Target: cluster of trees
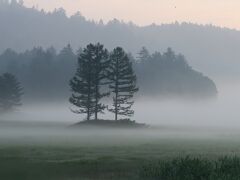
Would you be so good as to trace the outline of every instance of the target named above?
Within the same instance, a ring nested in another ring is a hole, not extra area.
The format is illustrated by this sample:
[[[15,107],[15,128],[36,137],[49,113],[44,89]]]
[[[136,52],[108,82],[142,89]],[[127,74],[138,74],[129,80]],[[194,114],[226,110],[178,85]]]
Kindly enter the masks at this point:
[[[69,44],[58,53],[53,47],[46,49],[40,47],[29,50],[22,53],[18,53],[10,49],[8,49],[1,54],[0,55],[0,73],[8,72],[17,76],[24,87],[25,96],[26,100],[67,100],[69,91],[68,83],[74,74],[75,68],[77,65],[77,61],[78,55],[82,53],[84,49],[80,48],[75,52]],[[145,97],[154,96],[167,97],[194,98],[207,98],[216,96],[217,92],[217,89],[214,82],[207,77],[191,68],[186,61],[183,55],[178,55],[170,48],[165,52],[161,53],[157,51],[151,54],[146,48],[142,48],[136,58],[130,53],[126,53],[133,65],[133,68],[138,78],[138,85],[140,89],[138,96]]]
[[[134,102],[132,99],[134,94],[138,89],[136,85],[136,76],[133,70],[132,65],[128,56],[122,48],[118,47],[109,53],[107,49],[105,49],[103,45],[99,44],[94,45],[90,43],[80,54],[78,60],[78,66],[77,71],[75,75],[70,82],[70,85],[73,93],[69,101],[74,105],[78,107],[78,109],[72,111],[80,114],[87,114],[87,120],[90,120],[91,116],[94,115],[94,119],[98,121],[98,113],[103,113],[107,106],[102,103],[101,99],[112,94],[113,102],[112,108],[108,108],[109,111],[115,114],[115,120],[117,121],[119,115],[132,116],[134,112],[131,108]]]

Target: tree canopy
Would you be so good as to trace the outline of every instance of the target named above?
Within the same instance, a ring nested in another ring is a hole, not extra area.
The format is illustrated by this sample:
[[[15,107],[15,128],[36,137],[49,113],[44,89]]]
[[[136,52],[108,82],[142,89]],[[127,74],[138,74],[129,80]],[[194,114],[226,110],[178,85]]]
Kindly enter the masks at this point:
[[[95,120],[98,120],[98,113],[103,113],[106,107],[103,103],[99,101],[110,93],[102,91],[102,86],[104,86],[106,82],[107,76],[107,69],[109,65],[109,61],[108,52],[104,47],[104,46],[99,43],[95,45],[90,43],[80,54],[78,60],[78,65],[77,72],[71,81],[70,80],[70,85],[73,93],[69,101],[74,105],[78,107],[78,110],[74,111],[76,113],[83,114],[87,114],[87,120],[89,120],[93,113],[95,116]]]

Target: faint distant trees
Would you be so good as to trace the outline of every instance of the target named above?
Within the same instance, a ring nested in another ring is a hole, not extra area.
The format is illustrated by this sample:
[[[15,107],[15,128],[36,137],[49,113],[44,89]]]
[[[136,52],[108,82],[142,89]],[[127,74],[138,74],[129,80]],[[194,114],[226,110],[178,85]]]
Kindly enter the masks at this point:
[[[150,58],[150,54],[146,47],[141,47],[143,48],[139,51],[138,55],[138,59],[140,63],[141,63],[149,59]]]
[[[21,105],[21,98],[23,94],[23,89],[15,76],[9,73],[6,73],[1,76],[0,77],[0,111],[2,112],[6,112],[15,110],[15,108]]]
[[[122,48],[118,47],[113,50],[113,51],[110,56],[110,60],[111,60],[109,67],[109,73],[110,71],[108,78],[109,79],[111,83],[109,87],[111,91],[113,94],[113,108],[110,108],[109,111],[115,114],[115,119],[117,122],[119,114],[120,115],[127,116],[131,116],[135,113],[134,112],[131,108],[134,103],[133,99],[132,101],[133,96],[138,90],[136,83],[137,78],[133,70],[132,65],[128,56],[124,51]]]
[[[194,70],[187,62],[184,56],[180,54],[176,54],[171,48],[167,48],[166,52],[161,53],[157,51],[151,54],[150,54],[146,48],[142,48],[138,55],[138,61],[134,62],[134,67],[139,80],[138,82],[141,89],[140,94],[146,96],[151,96],[155,97],[157,96],[167,98],[205,98],[209,98],[216,97],[217,93],[217,89],[215,84],[212,80],[205,76],[201,73]]]
[[[99,44],[94,45],[90,43],[80,54],[78,60],[78,66],[77,71],[75,75],[70,82],[70,86],[72,91],[72,95],[70,98],[70,102],[78,108],[78,110],[74,110],[73,112],[81,114],[87,114],[87,120],[90,120],[90,118],[94,113],[95,117],[94,120],[98,120],[98,113],[103,113],[106,106],[99,101],[110,93],[101,91],[101,87],[106,84],[106,80],[107,70],[109,62],[108,53],[107,49],[104,49],[103,45]]]
[[[63,48],[57,56],[56,58],[57,58],[58,67],[60,71],[60,73],[66,73],[70,75],[71,74],[72,74],[74,67],[75,69],[76,64],[77,60],[76,62],[77,57],[74,53],[72,48],[70,44],[67,45],[67,46]],[[69,81],[69,77],[67,77],[63,80],[65,80]]]

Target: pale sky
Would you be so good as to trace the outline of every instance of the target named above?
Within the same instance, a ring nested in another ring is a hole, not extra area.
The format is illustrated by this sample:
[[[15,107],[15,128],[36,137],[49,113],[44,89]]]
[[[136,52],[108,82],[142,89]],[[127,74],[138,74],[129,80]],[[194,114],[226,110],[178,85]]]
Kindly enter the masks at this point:
[[[131,21],[139,25],[148,25],[154,23],[158,24],[165,23],[169,23],[177,21],[181,22],[185,21],[190,22],[201,24],[212,24],[224,27],[228,27],[233,28],[240,29],[240,0],[24,0],[26,6],[30,7],[37,4],[39,9],[43,8],[47,10],[52,10],[55,8],[63,7],[67,12],[69,16],[75,12],[79,11],[88,19],[92,19],[97,20],[102,19],[106,22],[114,18],[126,21],[126,22]]]

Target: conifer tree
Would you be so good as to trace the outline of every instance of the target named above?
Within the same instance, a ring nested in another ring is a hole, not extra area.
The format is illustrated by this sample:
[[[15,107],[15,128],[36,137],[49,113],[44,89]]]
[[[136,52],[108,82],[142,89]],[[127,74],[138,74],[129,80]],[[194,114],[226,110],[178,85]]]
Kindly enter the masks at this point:
[[[120,115],[127,116],[131,117],[134,113],[134,111],[130,109],[134,103],[132,99],[134,94],[139,90],[136,86],[136,76],[133,71],[132,64],[129,59],[127,55],[122,48],[118,47],[113,50],[113,51],[110,56],[111,64],[110,62],[109,70],[110,72],[108,77],[111,83],[109,87],[114,95],[113,96],[113,108],[108,110],[111,112],[115,114],[115,119],[117,122],[119,114]]]
[[[79,109],[73,112],[81,114],[87,113],[87,120],[90,120],[90,118],[94,113],[96,121],[98,118],[98,112],[102,113],[106,106],[99,102],[103,98],[110,93],[101,93],[101,86],[105,85],[106,81],[105,82],[106,76],[106,71],[109,62],[107,50],[103,48],[103,45],[98,44],[94,45],[90,43],[83,51],[79,56],[78,61],[78,67],[77,72],[73,78],[70,82],[70,85],[73,93],[70,99],[71,103],[79,108]]]
[[[94,108],[95,114],[95,120],[98,120],[98,113],[104,113],[103,111],[105,110],[107,106],[101,103],[100,100],[106,96],[110,95],[109,94],[109,92],[102,92],[102,90],[101,88],[107,84],[108,84],[107,79],[109,63],[110,63],[108,50],[103,48],[105,47],[99,43],[95,45],[91,44],[88,47],[91,51],[93,55],[92,59],[93,63],[93,71],[95,90],[94,96],[95,100],[95,110]]]
[[[9,73],[6,73],[1,76],[0,77],[0,108],[2,112],[13,111],[16,107],[21,105],[21,97],[23,94],[23,89],[15,76]]]

